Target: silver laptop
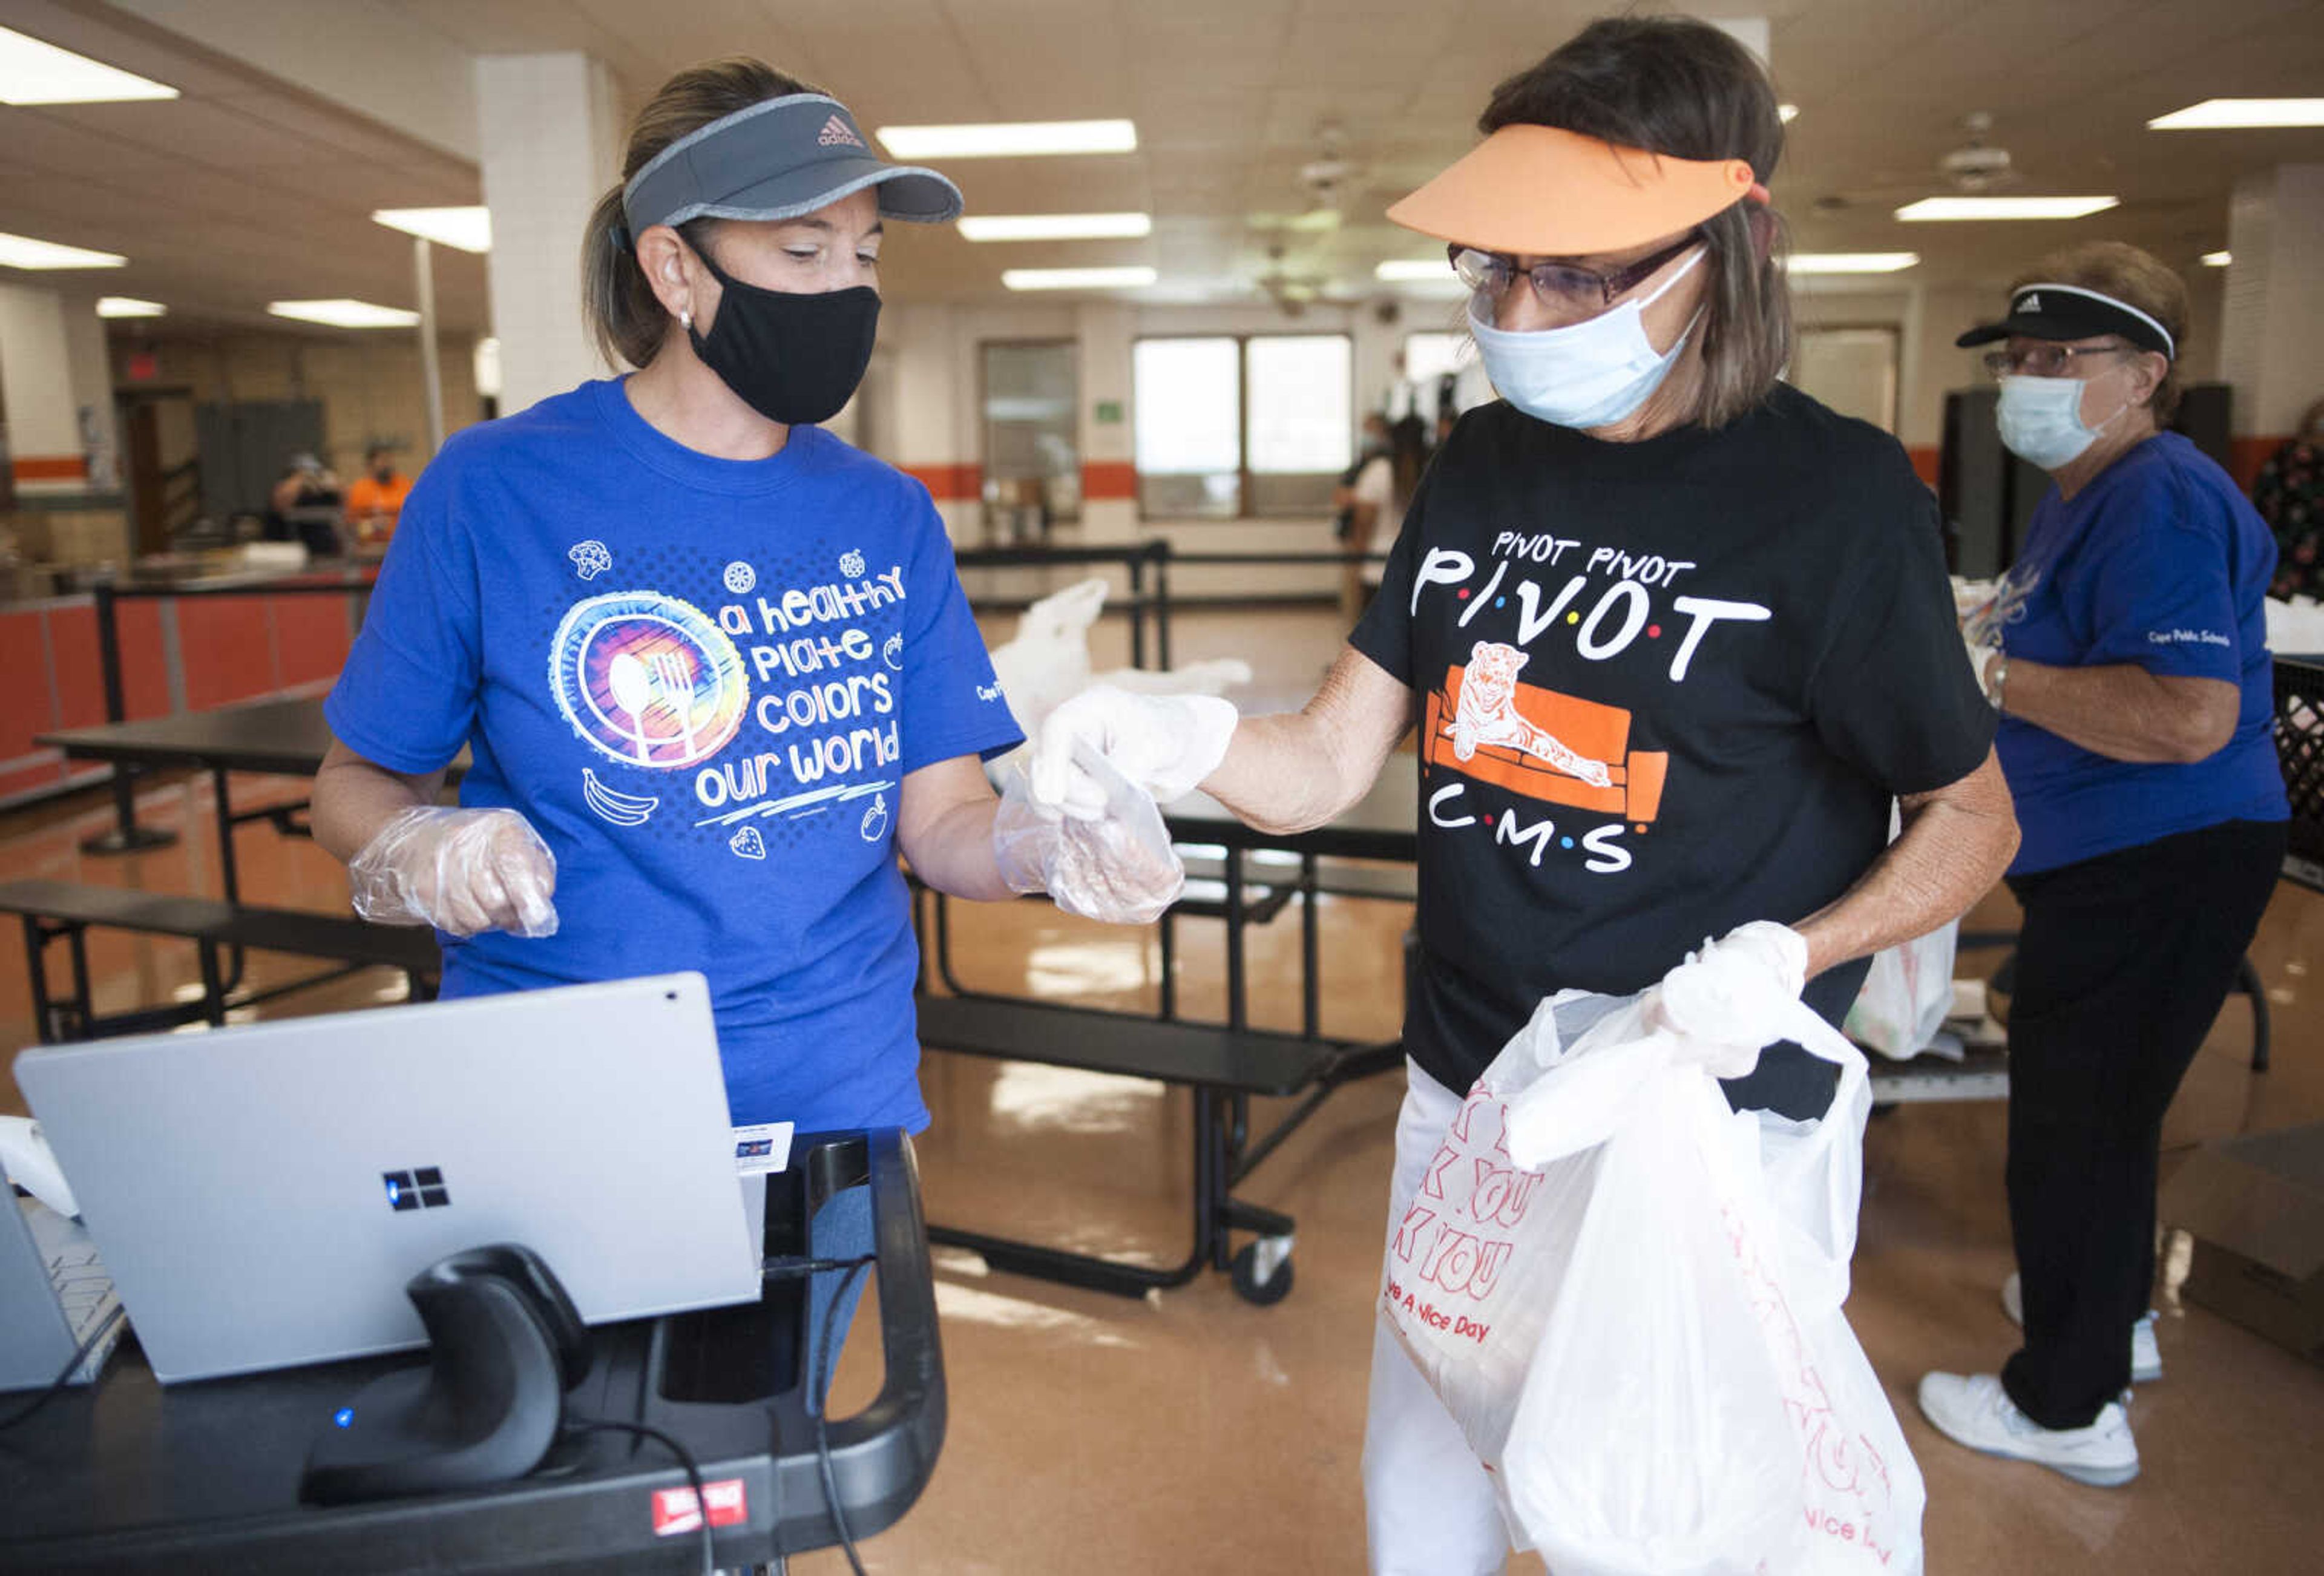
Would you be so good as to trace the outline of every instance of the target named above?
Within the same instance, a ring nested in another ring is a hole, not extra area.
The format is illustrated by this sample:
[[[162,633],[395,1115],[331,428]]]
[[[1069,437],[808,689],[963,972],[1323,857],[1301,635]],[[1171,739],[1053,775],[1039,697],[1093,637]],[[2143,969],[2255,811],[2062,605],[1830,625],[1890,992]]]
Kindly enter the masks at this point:
[[[18,1200],[0,1183],[0,1392],[46,1387],[57,1381],[82,1343],[102,1328],[120,1305],[112,1280],[84,1227],[31,1199]],[[124,1328],[116,1318],[69,1377],[69,1382],[85,1384],[96,1378]]]
[[[71,1185],[156,1376],[166,1383],[392,1350],[425,1343],[403,1284],[439,1257],[487,1243],[513,1240],[540,1254],[591,1323],[756,1299],[761,1258],[746,1221],[706,981],[689,973],[23,1051],[14,1074]]]

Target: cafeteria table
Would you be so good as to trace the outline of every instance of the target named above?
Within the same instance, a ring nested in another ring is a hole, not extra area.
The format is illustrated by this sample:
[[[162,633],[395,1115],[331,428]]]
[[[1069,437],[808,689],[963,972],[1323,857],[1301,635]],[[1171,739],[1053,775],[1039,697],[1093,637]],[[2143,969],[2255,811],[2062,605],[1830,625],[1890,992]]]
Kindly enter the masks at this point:
[[[1345,858],[1412,865],[1417,861],[1418,759],[1412,753],[1390,754],[1371,788],[1354,805],[1325,825],[1294,834],[1266,833],[1246,825],[1207,796],[1194,794],[1163,807],[1165,822],[1175,842],[1224,848],[1222,870],[1228,1028],[1248,1027],[1247,931],[1250,921],[1248,854],[1272,852],[1297,857],[1302,893],[1302,1033],[1318,1033],[1320,943],[1313,899],[1320,885],[1318,861]],[[144,722],[97,725],[42,734],[36,742],[60,749],[70,758],[110,760],[146,767],[190,767],[212,773],[222,850],[220,876],[228,899],[237,897],[231,834],[238,825],[265,819],[288,831],[291,806],[235,812],[228,798],[227,773],[237,770],[312,776],[332,740],[319,700],[294,697]],[[1997,1052],[1987,1051],[1958,1064],[1921,1058],[1875,1069],[1875,1098],[1881,1101],[2004,1098],[2007,1075]],[[1172,930],[1165,917],[1162,1017],[1176,1016]],[[939,902],[935,948],[944,967],[947,924]]]
[[[207,771],[212,778],[220,854],[222,895],[229,901],[240,900],[233,832],[243,824],[263,820],[288,833],[300,829],[294,815],[302,806],[276,805],[238,813],[232,808],[227,775],[235,770],[311,778],[318,770],[332,741],[320,697],[290,697],[189,713],[162,718],[93,725],[41,733],[34,742],[60,750],[69,759],[106,761],[137,770],[187,769]],[[466,765],[465,752],[448,774],[456,778]]]

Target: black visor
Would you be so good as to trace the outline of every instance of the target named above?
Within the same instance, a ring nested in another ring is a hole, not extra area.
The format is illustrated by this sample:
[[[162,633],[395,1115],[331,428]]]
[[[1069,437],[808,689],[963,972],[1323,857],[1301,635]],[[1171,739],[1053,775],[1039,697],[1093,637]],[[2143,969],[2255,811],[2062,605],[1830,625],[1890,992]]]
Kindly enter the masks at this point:
[[[2015,336],[2064,342],[2111,334],[2120,336],[2138,348],[2160,353],[2175,362],[2175,342],[2157,319],[2121,300],[2082,287],[2047,282],[2025,285],[2013,295],[2009,313],[2003,320],[1977,327],[1957,337],[1956,346],[1969,347]]]

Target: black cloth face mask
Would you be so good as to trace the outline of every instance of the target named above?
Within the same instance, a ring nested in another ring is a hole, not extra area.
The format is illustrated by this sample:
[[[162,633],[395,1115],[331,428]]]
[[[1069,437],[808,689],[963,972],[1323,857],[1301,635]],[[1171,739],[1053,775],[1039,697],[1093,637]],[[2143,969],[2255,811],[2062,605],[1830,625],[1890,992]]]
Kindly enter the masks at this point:
[[[694,353],[739,397],[770,420],[788,426],[818,424],[829,419],[846,404],[863,378],[874,345],[881,298],[870,285],[804,295],[770,290],[735,280],[700,250],[696,253],[724,290],[709,334],[687,326]]]

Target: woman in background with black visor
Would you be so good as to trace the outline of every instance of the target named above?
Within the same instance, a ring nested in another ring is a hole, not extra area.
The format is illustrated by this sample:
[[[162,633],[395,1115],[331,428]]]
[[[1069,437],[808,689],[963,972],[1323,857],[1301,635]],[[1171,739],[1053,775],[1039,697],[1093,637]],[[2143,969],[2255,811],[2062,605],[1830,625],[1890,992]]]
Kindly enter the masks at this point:
[[[2188,311],[2184,281],[2159,259],[2124,243],[2097,241],[2051,254],[2012,288],[2007,316],[1961,335],[1960,346],[1990,345],[2002,443],[2052,477],[1994,605],[1969,626],[2024,837],[2007,880],[2024,911],[2009,1018],[2008,1204],[2018,1265],[2002,1295],[2024,1340],[1997,1374],[1927,1374],[1917,1395],[1928,1420],[1958,1442],[2104,1487],[2135,1479],[2140,1461],[2126,1405],[2131,1382],[2160,1378],[2162,1361],[2150,1308],[2162,1128],[2168,1107],[2231,988],[2282,870],[2290,810],[2273,739],[2274,701],[2264,600],[2278,559],[2271,532],[2224,470],[2166,426],[2175,413]]]
[[[926,884],[974,900],[1039,889],[1058,872],[1056,835],[996,838],[997,801],[980,762],[1020,741],[959,584],[946,532],[923,485],[819,429],[852,397],[873,349],[883,220],[950,220],[962,198],[941,174],[880,161],[843,104],[760,62],[733,58],[680,72],[643,107],[628,139],[624,184],[600,202],[583,241],[585,304],[603,349],[641,370],[588,384],[453,437],[411,490],[357,641],[326,707],[336,739],[313,797],[317,839],[349,865],[356,908],[374,920],[433,925],[443,934],[447,998],[693,969],[709,979],[733,1121],[792,1121],[803,1131],[924,1126],[913,993],[918,965],[899,851]],[[868,1190],[845,1188],[835,1200],[862,1215],[817,1244],[830,1253],[869,1250]],[[455,810],[436,804],[446,768],[465,745],[474,757]]]

